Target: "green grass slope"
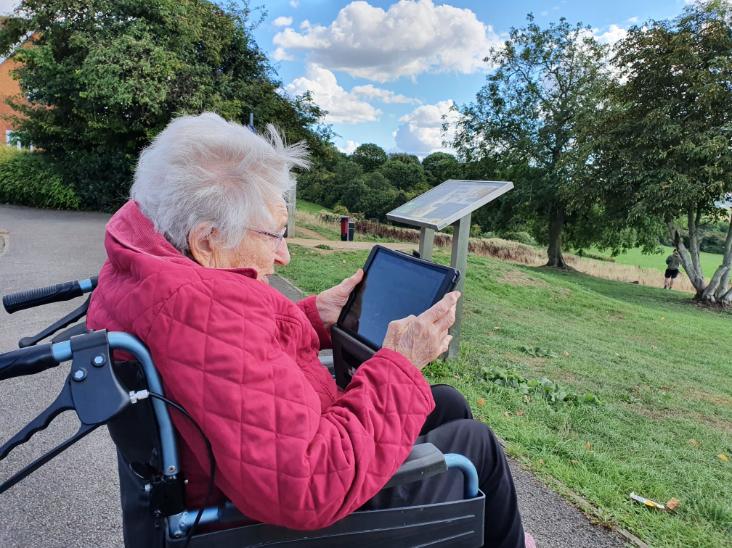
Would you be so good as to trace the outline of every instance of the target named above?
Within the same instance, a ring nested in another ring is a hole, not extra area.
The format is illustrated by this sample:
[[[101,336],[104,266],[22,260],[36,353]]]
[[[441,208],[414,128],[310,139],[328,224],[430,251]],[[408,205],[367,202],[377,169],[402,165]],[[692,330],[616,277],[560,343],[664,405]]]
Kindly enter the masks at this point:
[[[732,359],[729,349],[732,332],[732,314],[696,308],[684,294],[541,268],[523,267],[486,258],[470,257],[465,293],[465,311],[460,359],[449,363],[437,362],[426,371],[431,381],[452,383],[466,394],[478,416],[506,440],[508,450],[556,488],[580,494],[600,509],[601,520],[622,525],[653,546],[730,546],[732,526]],[[364,263],[366,252],[328,253],[292,248],[293,260],[281,273],[309,293],[332,286]],[[664,502],[674,496],[682,502],[674,514],[649,510],[628,499],[630,491]]]
[[[638,248],[632,249],[613,258],[616,263],[637,266],[644,268],[652,268],[663,272],[666,268],[665,259],[673,252],[673,248],[662,245],[660,253],[654,254],[645,254]],[[708,280],[722,263],[722,255],[710,253],[702,252],[700,258],[704,274]],[[610,257],[610,253],[599,252],[593,249],[593,253]]]

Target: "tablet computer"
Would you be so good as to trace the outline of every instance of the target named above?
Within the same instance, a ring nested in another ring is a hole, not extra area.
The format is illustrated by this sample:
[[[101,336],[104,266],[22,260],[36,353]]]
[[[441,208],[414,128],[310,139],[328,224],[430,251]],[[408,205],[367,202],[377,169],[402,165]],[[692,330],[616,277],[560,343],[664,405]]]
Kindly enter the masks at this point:
[[[373,247],[364,267],[364,278],[351,294],[333,330],[334,363],[339,384],[349,381],[355,367],[380,349],[390,322],[409,316],[423,313],[455,287],[460,273],[453,268],[437,264],[377,245]],[[344,369],[348,373],[347,378],[342,375]]]

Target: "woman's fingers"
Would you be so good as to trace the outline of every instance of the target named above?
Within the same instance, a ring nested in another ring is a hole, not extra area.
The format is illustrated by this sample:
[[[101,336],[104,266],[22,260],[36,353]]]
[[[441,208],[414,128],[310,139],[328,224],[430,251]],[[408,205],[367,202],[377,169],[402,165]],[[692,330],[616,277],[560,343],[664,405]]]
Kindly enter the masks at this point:
[[[436,303],[429,309],[420,315],[419,318],[431,323],[435,323],[440,320],[452,310],[453,313],[458,300],[461,294],[456,290],[445,295],[441,300]]]

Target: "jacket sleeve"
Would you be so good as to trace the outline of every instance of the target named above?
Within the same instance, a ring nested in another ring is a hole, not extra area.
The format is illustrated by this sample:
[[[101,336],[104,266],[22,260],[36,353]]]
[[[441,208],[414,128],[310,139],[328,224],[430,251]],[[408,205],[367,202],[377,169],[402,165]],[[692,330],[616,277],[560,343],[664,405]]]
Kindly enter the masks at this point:
[[[332,343],[330,333],[323,324],[316,306],[316,297],[315,295],[307,297],[298,302],[297,305],[304,313],[315,330],[318,335],[321,350],[332,348]]]
[[[323,411],[317,394],[289,353],[282,351],[277,343],[277,327],[270,310],[252,297],[238,296],[223,282],[203,288],[180,290],[162,309],[147,340],[158,363],[168,394],[187,409],[208,437],[217,460],[217,485],[246,516],[268,523],[304,530],[325,527],[359,508],[382,488],[407,456],[434,404],[429,386],[418,369],[401,355],[385,348],[360,367],[345,393]],[[191,447],[200,466],[207,470],[208,462],[193,427],[178,419],[175,425]]]

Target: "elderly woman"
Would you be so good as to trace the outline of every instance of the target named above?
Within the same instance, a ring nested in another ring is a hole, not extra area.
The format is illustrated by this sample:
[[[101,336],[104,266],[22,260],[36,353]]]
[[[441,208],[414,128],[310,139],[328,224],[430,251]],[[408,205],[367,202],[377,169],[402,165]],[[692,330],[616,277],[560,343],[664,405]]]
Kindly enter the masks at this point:
[[[461,494],[461,487],[454,477],[428,480],[407,489],[379,491],[405,459],[416,440],[433,442],[444,451],[462,452],[475,462],[487,500],[487,543],[492,546],[523,546],[524,540],[513,484],[502,450],[488,428],[473,420],[465,400],[450,387],[429,387],[420,370],[447,349],[458,293],[449,294],[425,314],[391,323],[382,349],[360,367],[347,389],[340,393],[317,353],[330,344],[329,332],[350,292],[363,276],[360,271],[334,288],[295,304],[266,284],[276,265],[291,261],[283,236],[288,216],[282,194],[291,187],[290,167],[306,165],[304,145],[286,146],[272,127],[267,138],[212,114],[176,118],[140,156],[129,201],[109,220],[105,243],[108,255],[88,312],[89,327],[131,332],[146,342],[163,379],[168,397],[184,406],[204,431],[216,456],[216,499],[229,498],[247,517],[297,529],[323,528],[363,506],[382,507],[408,502],[432,502]],[[173,418],[180,437],[183,470],[188,480],[186,496],[191,508],[203,504],[208,479],[206,451],[192,425],[174,413]],[[126,544],[139,544],[131,537],[130,516],[125,516]]]

